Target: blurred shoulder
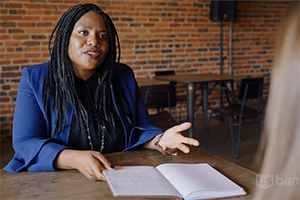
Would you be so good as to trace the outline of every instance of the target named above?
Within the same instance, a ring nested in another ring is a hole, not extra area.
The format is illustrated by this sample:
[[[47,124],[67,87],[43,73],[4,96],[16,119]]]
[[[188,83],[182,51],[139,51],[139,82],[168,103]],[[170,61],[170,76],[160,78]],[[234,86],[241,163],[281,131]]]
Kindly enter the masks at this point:
[[[121,63],[120,62],[116,70],[114,78],[114,82],[115,84],[119,84],[123,85],[123,84],[127,85],[131,85],[131,87],[134,87],[135,85],[135,76],[134,72],[128,65]]]
[[[23,77],[24,76],[28,76],[32,79],[44,79],[46,77],[48,69],[49,62],[44,62],[46,63],[36,64],[38,65],[33,65],[29,67],[25,67],[22,72]]]
[[[116,71],[117,74],[122,74],[122,75],[126,74],[130,75],[129,74],[133,75],[134,73],[132,69],[128,65],[123,63],[119,63],[117,68]]]

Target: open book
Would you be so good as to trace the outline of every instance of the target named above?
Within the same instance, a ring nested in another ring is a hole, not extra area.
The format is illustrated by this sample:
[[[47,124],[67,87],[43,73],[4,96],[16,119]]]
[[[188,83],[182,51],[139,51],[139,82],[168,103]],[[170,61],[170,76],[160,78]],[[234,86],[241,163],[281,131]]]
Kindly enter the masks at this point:
[[[103,171],[105,177],[113,195],[123,197],[156,197],[162,198],[162,197],[186,199],[186,200],[193,199],[204,199],[221,198],[246,195],[246,192],[239,186],[233,182],[206,163],[202,164],[177,164],[174,163],[170,164],[162,164],[156,167],[148,166],[127,166],[112,170],[107,170]]]

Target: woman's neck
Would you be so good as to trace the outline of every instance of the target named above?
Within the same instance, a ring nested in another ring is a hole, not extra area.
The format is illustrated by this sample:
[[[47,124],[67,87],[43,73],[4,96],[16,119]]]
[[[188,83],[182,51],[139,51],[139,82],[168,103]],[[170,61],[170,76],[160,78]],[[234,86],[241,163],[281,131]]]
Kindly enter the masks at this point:
[[[85,81],[95,74],[97,70],[96,69],[94,70],[79,70],[81,71],[77,70],[73,70],[75,75],[79,78]]]

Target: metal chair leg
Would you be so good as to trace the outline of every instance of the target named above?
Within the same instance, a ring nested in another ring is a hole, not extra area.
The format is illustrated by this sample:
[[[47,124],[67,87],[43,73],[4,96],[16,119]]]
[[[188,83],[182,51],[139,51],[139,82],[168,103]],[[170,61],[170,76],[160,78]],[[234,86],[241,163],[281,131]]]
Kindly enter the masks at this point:
[[[232,118],[230,116],[229,119],[229,123],[230,127],[231,139],[232,149],[234,157],[235,157],[235,149],[234,138],[234,134],[232,122]]]
[[[239,120],[238,125],[238,136],[237,151],[235,157],[235,159],[237,159],[239,155],[240,146],[241,140],[241,122],[242,124],[241,120]]]
[[[200,123],[201,125],[201,120],[200,115],[195,114],[197,115],[198,123],[199,128],[198,126],[199,129],[199,133],[201,133],[201,127]]]
[[[260,143],[260,121],[259,119],[256,123],[256,129],[257,135],[258,143]]]
[[[179,123],[183,122],[181,120],[181,118],[182,106],[182,102],[180,102],[179,113]]]
[[[206,133],[206,137],[205,150],[207,150],[208,144],[209,135],[210,131],[211,121],[213,111],[212,113],[211,111],[209,118],[208,129],[207,127]],[[204,132],[205,134],[205,129]]]

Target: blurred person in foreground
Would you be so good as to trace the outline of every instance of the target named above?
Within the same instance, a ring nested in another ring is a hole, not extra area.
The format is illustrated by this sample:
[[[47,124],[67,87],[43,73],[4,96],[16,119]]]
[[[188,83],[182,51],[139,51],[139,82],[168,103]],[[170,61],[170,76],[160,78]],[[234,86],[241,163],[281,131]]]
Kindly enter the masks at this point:
[[[265,122],[265,128],[261,146],[257,158],[257,163],[262,159],[260,173],[257,177],[257,185],[254,199],[300,199],[300,145],[300,120],[299,116],[300,110],[300,56],[299,52],[300,48],[300,27],[299,2],[293,2],[288,10],[285,17],[282,22],[278,43],[274,66],[272,70],[270,92],[267,106]]]

